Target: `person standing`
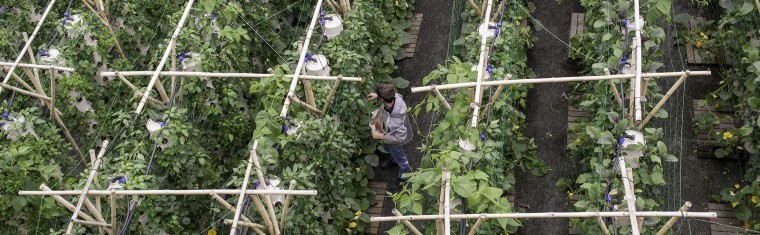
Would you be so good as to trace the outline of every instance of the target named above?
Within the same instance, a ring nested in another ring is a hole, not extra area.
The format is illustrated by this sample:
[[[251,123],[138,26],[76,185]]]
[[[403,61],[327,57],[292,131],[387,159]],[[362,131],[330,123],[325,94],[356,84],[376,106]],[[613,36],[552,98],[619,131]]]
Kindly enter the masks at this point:
[[[372,132],[372,137],[377,140],[382,140],[384,149],[391,154],[391,161],[400,167],[397,179],[391,186],[391,191],[396,191],[400,189],[402,184],[407,178],[402,177],[404,173],[410,173],[411,169],[408,163],[408,159],[404,151],[404,145],[412,140],[413,134],[411,124],[407,112],[407,106],[402,95],[396,93],[393,85],[385,83],[376,83],[374,91],[376,92],[371,93],[366,97],[370,100],[379,99],[382,103],[381,111],[382,115],[383,126],[382,130],[376,130]]]

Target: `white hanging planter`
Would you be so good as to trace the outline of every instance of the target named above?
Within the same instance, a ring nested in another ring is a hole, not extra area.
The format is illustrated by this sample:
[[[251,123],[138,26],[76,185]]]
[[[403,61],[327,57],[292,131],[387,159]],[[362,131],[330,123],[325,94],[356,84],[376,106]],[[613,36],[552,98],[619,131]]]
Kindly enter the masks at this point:
[[[266,190],[281,190],[283,189],[279,186],[281,182],[280,178],[276,176],[272,176],[272,177],[268,179],[269,185],[266,186]],[[272,206],[276,206],[279,203],[281,206],[285,201],[285,195],[281,195],[271,194],[270,197],[272,205]]]
[[[631,20],[627,25],[626,28],[621,30],[621,33],[624,34],[626,33],[626,29],[628,33],[630,33],[636,30],[636,22],[635,22]],[[640,16],[639,17],[639,22],[642,30],[643,32],[643,28],[646,23],[644,19]]]
[[[62,61],[62,58],[60,58],[60,51],[56,49],[51,49],[47,51],[40,50],[40,62],[43,64],[51,65],[52,64],[57,64]]]
[[[329,14],[324,17],[325,21],[324,26],[324,34],[327,38],[329,41],[337,36],[343,31],[343,27],[342,20],[339,15],[335,14]]]
[[[146,124],[146,127],[150,134],[151,135],[156,131],[162,128],[161,123],[153,121],[152,119],[149,119]]]
[[[634,169],[639,168],[639,158],[643,156],[643,151],[642,147],[646,144],[643,134],[637,131],[632,130],[628,130],[624,133],[629,136],[633,136],[633,139],[628,138],[624,138],[622,145],[622,156],[625,161],[627,166],[629,166]],[[638,148],[629,148],[630,145],[634,145],[641,146]]]
[[[321,76],[330,76],[331,69],[329,66],[329,62],[327,58],[323,55],[317,54],[313,54],[311,59],[306,62],[305,66],[306,70],[306,74],[310,75]]]
[[[468,140],[464,140],[460,138],[459,138],[458,142],[460,149],[460,150],[467,151],[472,151],[476,149],[476,146],[473,144]]]
[[[624,64],[622,70],[622,74],[633,74],[634,71],[633,70],[630,64]]]
[[[195,52],[189,52],[185,54],[187,56],[191,58],[185,58],[181,60],[182,67],[183,71],[195,71],[196,68],[200,65],[201,61],[200,54]]]
[[[491,37],[495,36],[496,32],[496,27],[497,27],[496,23],[492,22],[488,22],[490,23],[481,23],[478,29],[478,33],[482,38],[485,34],[486,37]]]
[[[93,119],[89,119],[88,122],[89,126],[87,134],[88,136],[96,132],[97,125],[99,124],[97,120]]]
[[[285,132],[288,135],[293,135],[297,133],[298,131],[302,126],[303,125],[299,122],[295,120],[293,120],[289,123],[287,124],[287,128]]]
[[[77,29],[82,23],[82,21],[79,15],[73,15],[67,19],[65,19],[65,23],[62,25],[68,30]]]

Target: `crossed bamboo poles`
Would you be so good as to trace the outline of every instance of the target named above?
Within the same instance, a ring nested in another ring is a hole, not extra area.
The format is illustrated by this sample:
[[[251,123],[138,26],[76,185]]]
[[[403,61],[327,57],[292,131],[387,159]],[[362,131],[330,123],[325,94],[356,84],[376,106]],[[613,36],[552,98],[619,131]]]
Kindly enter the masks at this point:
[[[53,191],[43,183],[40,187],[41,191],[20,191],[19,195],[29,196],[36,195],[49,195],[73,213],[65,232],[70,235],[76,223],[106,229],[107,234],[116,235],[116,197],[123,195],[210,195],[227,209],[234,212],[233,220],[225,220],[225,224],[231,224],[231,234],[236,234],[241,226],[249,227],[258,234],[264,234],[263,228],[270,234],[280,235],[285,230],[285,220],[292,195],[317,195],[317,190],[294,190],[296,184],[295,179],[291,181],[288,190],[266,190],[266,182],[256,152],[259,140],[254,140],[242,185],[240,190],[220,189],[194,190],[91,190],[109,143],[106,139],[96,157],[94,150],[90,150],[91,162],[90,173],[82,190]],[[195,0],[190,0],[186,5],[184,11],[158,66],[155,71],[102,72],[100,76],[117,77],[142,98],[135,111],[135,116],[140,114],[146,102],[156,103],[168,103],[169,99],[159,79],[160,76],[171,76],[173,81],[178,77],[197,76],[227,78],[259,78],[276,76],[272,74],[192,72],[176,72],[176,41]],[[313,76],[300,74],[305,62],[305,58],[317,19],[321,10],[322,0],[319,0],[313,14],[305,42],[301,48],[297,68],[293,75],[285,75],[293,78],[283,108],[282,117],[287,117],[287,108],[291,101],[302,106],[313,113],[324,116],[339,86],[342,81],[359,82],[364,80],[359,77],[327,76]],[[12,72],[16,67],[33,68],[49,68],[53,71],[58,70],[73,72],[72,68],[26,64],[21,64],[20,60],[36,35],[56,0],[51,0],[33,34],[14,63],[0,63],[1,66],[10,65],[8,73],[0,87],[38,98],[54,111],[54,100],[46,96],[40,87],[33,92],[6,85],[7,81],[12,75],[29,90],[34,90]],[[328,80],[335,81],[321,109],[316,108],[313,92],[310,88],[310,80]],[[81,0],[108,27],[110,34],[116,38],[106,16],[108,1],[104,4],[102,0]],[[256,223],[241,213],[245,195],[250,196],[264,221],[264,225]],[[126,79],[127,76],[152,76],[145,92],[141,93],[137,87]],[[100,196],[110,196],[111,208],[111,220],[108,224],[103,217],[100,205]],[[278,222],[270,196],[271,194],[287,196]],[[254,165],[259,183],[259,188],[255,190],[247,190],[251,172]],[[301,101],[294,93],[299,79],[303,80],[307,102]],[[238,194],[238,202],[234,207],[219,196],[225,194]],[[78,195],[76,206],[62,197],[62,195]],[[160,101],[149,96],[154,86],[161,97]],[[162,71],[171,54],[172,71]],[[51,94],[55,92],[55,73],[51,74]],[[80,151],[64,126],[67,137],[77,151]],[[96,202],[94,205],[87,196],[96,196]],[[124,56],[118,41],[116,47],[122,57]],[[54,116],[59,124],[64,125],[57,114]],[[86,207],[92,216],[82,211],[82,206]],[[84,163],[84,158],[80,152],[80,160]],[[29,51],[32,62],[35,59]]]

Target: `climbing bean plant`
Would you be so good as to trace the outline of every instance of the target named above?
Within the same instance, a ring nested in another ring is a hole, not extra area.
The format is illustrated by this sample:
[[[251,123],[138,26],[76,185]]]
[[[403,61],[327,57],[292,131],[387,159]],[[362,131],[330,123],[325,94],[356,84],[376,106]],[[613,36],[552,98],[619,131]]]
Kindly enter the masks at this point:
[[[705,97],[705,101],[701,105],[719,109],[723,107],[730,110],[734,110],[732,115],[726,120],[721,120],[711,112],[706,113],[696,118],[696,130],[706,130],[715,141],[716,148],[714,152],[717,157],[740,156],[741,161],[746,161],[747,165],[742,182],[739,182],[733,187],[722,190],[719,194],[712,196],[713,201],[729,204],[736,217],[743,222],[743,227],[751,229],[760,229],[760,221],[757,216],[760,212],[757,208],[760,195],[760,188],[756,181],[760,173],[757,147],[760,142],[760,129],[758,129],[760,104],[760,93],[756,83],[760,80],[760,33],[756,27],[760,15],[755,5],[751,2],[737,1],[722,1],[718,4],[725,10],[719,19],[714,24],[717,46],[723,49],[733,64],[722,71],[722,80],[719,88]],[[731,122],[733,127],[720,131],[715,130],[721,121]]]
[[[309,52],[327,55],[334,74],[365,77],[364,83],[343,82],[325,117],[309,114],[296,105],[291,107],[289,119],[278,118],[279,111],[291,80],[284,74],[292,74],[297,60],[298,41],[302,42],[314,8],[314,2],[265,1],[260,4],[242,4],[208,0],[198,0],[177,40],[177,70],[219,72],[265,72],[270,69],[275,76],[256,80],[191,77],[182,78],[160,77],[173,103],[147,106],[142,115],[134,116],[133,111],[140,99],[120,79],[97,76],[101,71],[155,70],[187,1],[136,1],[113,1],[106,12],[116,37],[112,37],[107,27],[80,2],[74,1],[67,14],[81,16],[81,24],[71,30],[60,25],[68,5],[56,4],[31,48],[35,51],[57,49],[61,51],[59,64],[76,68],[76,73],[58,73],[56,99],[62,118],[85,153],[107,139],[111,141],[94,188],[106,188],[105,176],[121,173],[127,177],[126,189],[183,189],[240,188],[252,139],[258,139],[263,172],[283,179],[283,188],[291,178],[298,182],[296,189],[317,189],[320,195],[313,197],[295,197],[288,215],[286,234],[359,234],[368,231],[369,217],[361,212],[370,206],[372,194],[367,185],[374,174],[361,155],[375,151],[376,143],[369,140],[368,117],[354,114],[358,111],[368,113],[370,106],[364,99],[375,81],[393,82],[399,86],[406,85],[404,79],[391,77],[402,44],[408,37],[403,31],[409,24],[414,1],[404,0],[393,2],[366,0],[351,1],[353,9],[341,15],[345,30],[336,39],[321,42],[321,47]],[[77,189],[83,187],[87,172],[81,167],[46,110],[37,101],[18,95],[10,108],[9,116],[21,121],[4,121],[0,144],[0,161],[6,163],[0,174],[5,179],[19,179],[0,183],[0,220],[9,221],[6,233],[21,232],[61,233],[71,215],[51,198],[19,197],[18,190],[37,190],[42,182],[54,189]],[[141,200],[126,231],[130,234],[186,234],[229,229],[219,222],[233,215],[208,196],[167,196],[163,197],[129,197],[129,201]],[[0,4],[0,20],[5,28],[0,34],[0,59],[13,60],[23,42],[19,32],[31,32],[44,4],[26,1],[9,1]],[[316,97],[326,97],[333,82],[317,81],[312,83]],[[303,126],[296,136],[283,135],[283,127],[297,122]],[[120,228],[125,218],[127,197],[117,199]],[[145,128],[149,120],[163,124],[160,129],[152,133]],[[148,80],[143,77],[128,77],[138,87],[146,87]],[[310,48],[315,48],[322,30],[318,25]],[[40,71],[43,87],[49,87],[49,73]],[[2,93],[3,108],[9,107],[10,92]],[[97,229],[79,226],[78,233],[96,233]],[[126,55],[122,59],[114,46],[117,39]],[[260,220],[252,206],[247,215],[254,220]],[[58,36],[48,48],[45,44],[57,31]],[[332,12],[326,5],[323,10],[328,14]],[[304,96],[299,84],[298,96]],[[234,204],[236,198],[224,198]],[[162,99],[154,91],[153,98]]]
[[[622,212],[627,206],[623,199],[624,192],[618,169],[612,170],[617,163],[612,160],[616,153],[618,138],[624,136],[626,130],[634,129],[638,124],[631,123],[630,86],[632,81],[614,81],[615,88],[624,94],[625,112],[613,95],[612,87],[605,80],[571,84],[570,105],[580,110],[590,113],[590,117],[577,119],[568,128],[568,135],[574,137],[568,144],[569,156],[578,161],[582,173],[574,179],[562,179],[557,182],[557,189],[567,192],[571,211],[602,211],[615,206]],[[583,75],[604,75],[604,68],[608,68],[612,74],[623,73],[621,61],[631,62],[631,52],[630,45],[634,32],[630,31],[629,35],[625,35],[623,19],[633,26],[633,3],[629,1],[608,1],[589,0],[580,2],[585,10],[585,31],[571,38],[571,43],[577,50],[571,50],[571,57],[584,67]],[[668,153],[668,149],[663,140],[663,128],[648,126],[640,130],[645,137],[646,145],[633,147],[643,151],[643,157],[639,159],[640,168],[633,169],[633,184],[636,190],[636,206],[638,210],[661,210],[664,202],[662,188],[666,183],[663,172],[663,163],[679,161],[676,157]],[[670,21],[671,0],[641,2],[641,11],[645,24],[642,32],[643,72],[655,72],[664,65],[659,61],[664,53],[660,46],[665,40],[665,32],[657,24]],[[602,232],[595,218],[572,218],[570,222],[571,230],[582,234],[598,234]],[[643,104],[645,110],[652,110],[655,103],[663,98],[662,91],[655,81],[648,82],[646,98],[649,102]],[[642,234],[653,234],[664,224],[664,219],[651,217],[643,221]],[[610,232],[616,230],[622,234],[630,233],[631,225],[624,225],[618,220],[616,229],[611,222],[606,224]],[[655,113],[654,118],[667,118],[669,113],[661,109]]]
[[[442,190],[441,180],[442,168],[452,173],[451,185],[452,213],[506,213],[515,211],[506,196],[513,191],[515,182],[514,174],[517,169],[531,172],[535,175],[542,175],[551,170],[536,157],[534,140],[523,135],[525,128],[525,115],[520,111],[524,108],[528,85],[507,86],[504,91],[489,108],[486,104],[497,89],[485,88],[482,106],[483,114],[476,129],[470,127],[472,111],[470,106],[472,99],[465,88],[445,92],[447,101],[451,104],[451,110],[446,110],[435,94],[431,93],[413,109],[413,113],[430,112],[438,116],[438,120],[431,128],[426,142],[421,149],[423,153],[422,166],[411,174],[404,189],[393,196],[396,206],[404,215],[441,214],[438,205]],[[526,51],[532,44],[530,37],[530,28],[520,23],[527,15],[519,8],[510,4],[524,4],[506,1],[506,12],[501,24],[499,37],[489,38],[489,45],[494,44],[490,63],[493,72],[486,72],[486,80],[490,75],[495,79],[511,74],[516,79],[534,77],[533,73],[526,65]],[[456,54],[449,59],[445,65],[440,65],[423,79],[424,84],[449,84],[475,81],[477,74],[474,70],[479,58],[480,37],[476,29],[482,21],[475,11],[465,11],[461,16],[464,23],[462,37],[455,42]],[[480,226],[478,234],[513,233],[522,223],[515,219],[485,220]],[[436,228],[431,220],[419,228],[426,234],[435,234]],[[468,141],[475,146],[474,152],[460,148],[459,141]],[[388,232],[394,234],[403,234],[405,228],[400,223]],[[458,230],[459,223],[452,223],[452,230]],[[494,7],[495,15],[500,15]]]

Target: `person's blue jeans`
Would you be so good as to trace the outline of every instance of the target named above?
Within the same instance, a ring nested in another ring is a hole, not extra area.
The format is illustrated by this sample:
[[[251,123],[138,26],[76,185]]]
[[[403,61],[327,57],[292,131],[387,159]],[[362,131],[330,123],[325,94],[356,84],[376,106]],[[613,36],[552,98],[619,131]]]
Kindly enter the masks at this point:
[[[398,178],[404,180],[407,178],[402,177],[404,173],[410,173],[411,169],[408,163],[408,160],[403,148],[403,145],[399,145],[383,144],[384,149],[390,153],[392,162],[400,166]]]

